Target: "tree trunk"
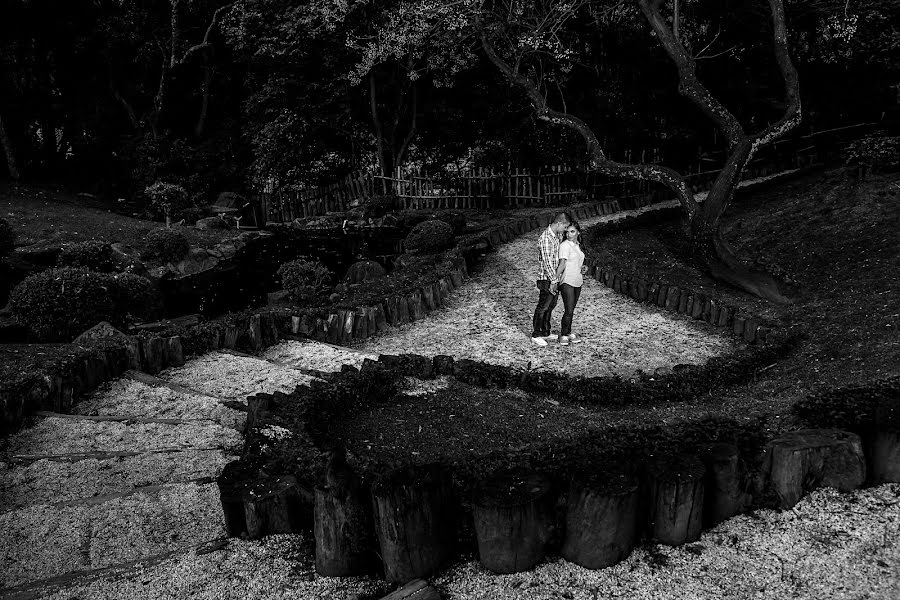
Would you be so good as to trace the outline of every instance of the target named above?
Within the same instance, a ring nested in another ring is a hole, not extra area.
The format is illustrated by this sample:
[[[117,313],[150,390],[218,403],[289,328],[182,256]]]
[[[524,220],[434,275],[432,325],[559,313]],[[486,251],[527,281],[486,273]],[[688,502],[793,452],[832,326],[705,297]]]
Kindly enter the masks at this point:
[[[198,139],[203,135],[208,114],[211,84],[214,76],[214,69],[208,65],[204,65],[204,76],[202,86],[202,97],[201,108],[195,128],[195,135]]]
[[[14,148],[4,125],[2,115],[0,115],[0,144],[2,146],[6,159],[9,175],[14,180],[18,180],[21,176],[18,166]]]
[[[545,544],[549,539],[553,520],[549,481],[539,474],[526,477],[502,476],[482,485],[473,504],[473,511],[480,563],[494,573],[507,574],[528,570],[545,558]]]
[[[433,573],[453,556],[456,535],[455,510],[452,495],[452,485],[449,475],[438,466],[425,467],[412,467],[396,471],[384,477],[376,483],[372,490],[375,528],[385,571],[385,577],[389,582],[403,583],[419,577],[425,577]]]

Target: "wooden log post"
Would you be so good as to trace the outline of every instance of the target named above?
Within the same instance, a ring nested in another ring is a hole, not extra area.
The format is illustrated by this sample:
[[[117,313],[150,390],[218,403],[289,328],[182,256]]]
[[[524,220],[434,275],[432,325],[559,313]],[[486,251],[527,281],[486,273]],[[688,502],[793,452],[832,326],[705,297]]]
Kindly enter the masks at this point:
[[[566,527],[562,556],[568,560],[589,569],[598,569],[616,564],[628,556],[636,543],[638,530],[639,485],[636,476],[623,470],[596,473],[573,480],[570,486],[566,519]]]
[[[261,320],[261,315],[255,314],[250,316],[248,323],[248,327],[247,331],[250,350],[255,353],[260,351],[264,346],[262,337]]]
[[[376,333],[381,333],[387,331],[389,327],[385,312],[385,305],[382,304],[378,304],[373,307],[374,321],[373,319]]]
[[[496,573],[507,574],[528,570],[544,559],[546,544],[550,536],[553,522],[552,511],[551,485],[548,479],[538,474],[504,474],[485,482],[480,485],[473,501],[473,512],[480,562],[486,568]]]
[[[876,484],[891,482],[900,482],[900,402],[895,398],[887,398],[880,401],[876,408],[876,426],[870,440],[868,456],[872,482]]]
[[[246,533],[247,529],[243,498],[243,493],[245,485],[245,466],[242,461],[236,460],[226,464],[217,480],[223,512],[226,532],[230,537],[238,537]]]
[[[230,324],[226,326],[223,337],[222,348],[229,349],[233,349],[236,347],[239,334],[237,326]]]
[[[164,367],[164,343],[162,338],[156,337],[141,340],[141,365],[144,372],[151,374],[159,373]]]
[[[371,510],[371,504],[356,486],[329,486],[315,488],[314,530],[316,561],[316,571],[319,575],[331,577],[341,577],[363,575],[371,572],[377,563],[374,541]]]
[[[183,366],[185,363],[181,341],[179,336],[165,338],[165,346],[166,364],[169,366],[174,366],[176,367]]]
[[[713,526],[731,517],[743,512],[750,502],[750,495],[745,491],[744,482],[744,475],[737,447],[733,444],[717,443],[706,448],[701,457],[706,466],[706,473],[704,509],[704,525]]]
[[[291,475],[260,479],[246,486],[242,494],[248,536],[253,539],[276,533],[298,533],[302,531],[306,520],[300,487],[295,477]]]
[[[401,583],[420,577],[427,577],[454,556],[455,548],[455,511],[450,477],[438,465],[421,467],[409,467],[396,470],[378,479],[372,489],[375,528],[387,581]]]
[[[698,457],[682,455],[655,460],[648,465],[648,485],[651,535],[658,542],[669,545],[678,545],[699,539],[702,527],[704,492],[704,466]]]
[[[764,467],[771,489],[778,497],[782,508],[791,508],[807,493],[820,487],[833,487],[841,491],[849,491],[857,488],[865,481],[866,465],[860,437],[853,433],[830,429],[809,429],[789,432],[771,441],[768,445]]]

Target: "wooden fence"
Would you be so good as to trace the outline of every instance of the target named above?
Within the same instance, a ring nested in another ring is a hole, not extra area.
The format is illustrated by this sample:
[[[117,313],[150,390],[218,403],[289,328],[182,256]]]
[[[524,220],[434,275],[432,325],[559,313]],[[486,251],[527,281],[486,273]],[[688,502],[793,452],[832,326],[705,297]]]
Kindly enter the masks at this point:
[[[285,189],[274,193],[257,195],[257,200],[265,221],[286,222],[299,218],[346,210],[359,201],[380,194],[391,194],[398,197],[399,207],[409,209],[511,208],[562,205],[581,200],[596,201],[615,199],[626,202],[637,197],[661,200],[672,195],[665,187],[653,182],[612,178],[559,165],[545,167],[535,171],[509,165],[506,169],[477,168],[452,174],[430,174],[423,170],[397,171],[389,177],[359,172],[333,184],[300,190]],[[877,124],[863,123],[785,139],[765,148],[747,168],[744,177],[752,178],[794,168],[835,161],[848,142],[872,131]],[[704,170],[703,163],[723,164],[724,151],[703,154],[695,171],[684,175],[688,185],[695,193],[708,190],[719,173],[719,169]]]

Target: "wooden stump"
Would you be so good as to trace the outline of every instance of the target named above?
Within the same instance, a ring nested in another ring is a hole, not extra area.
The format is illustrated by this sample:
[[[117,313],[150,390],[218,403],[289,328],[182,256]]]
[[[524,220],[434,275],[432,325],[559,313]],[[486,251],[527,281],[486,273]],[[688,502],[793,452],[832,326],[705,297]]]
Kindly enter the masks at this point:
[[[294,476],[288,475],[258,480],[247,486],[242,492],[248,537],[254,539],[276,533],[297,533],[302,531],[304,522],[304,508],[299,484]]]
[[[226,533],[232,537],[238,537],[247,532],[246,521],[243,498],[243,492],[245,485],[244,476],[245,472],[244,465],[241,461],[236,460],[226,464],[222,472],[217,479],[225,524]]]
[[[374,313],[374,319],[375,329],[377,333],[380,333],[388,330],[389,326],[386,318],[384,305],[380,304],[373,307]]]
[[[254,352],[259,352],[264,346],[262,337],[261,320],[261,315],[255,314],[250,316],[248,323],[248,331],[247,329],[250,349]]]
[[[792,508],[805,493],[821,487],[834,487],[841,491],[849,491],[858,487],[865,481],[866,467],[860,438],[855,434],[838,430],[826,429],[810,429],[791,432],[773,440],[768,445],[765,466],[771,488],[778,497],[783,508]]]
[[[627,557],[636,543],[639,497],[639,485],[636,477],[624,471],[599,473],[571,481],[566,519],[566,531],[561,555],[568,560],[589,569],[598,569],[613,565]]]
[[[550,536],[552,525],[552,510],[551,485],[547,478],[537,474],[526,475],[504,474],[484,483],[480,486],[473,503],[473,514],[480,561],[484,567],[496,573],[507,574],[528,570],[545,558],[545,544]]]
[[[658,460],[648,466],[648,478],[650,521],[652,535],[658,542],[669,545],[676,545],[696,541],[700,536],[702,525],[704,490],[704,465],[698,458],[691,456],[677,456]]]
[[[435,299],[433,286],[429,285],[426,285],[419,288],[418,292],[424,303],[426,311],[430,312],[434,310],[439,306]]]
[[[704,523],[708,526],[713,526],[735,515],[740,514],[748,506],[750,499],[749,495],[744,490],[744,475],[737,447],[731,444],[720,443],[709,446],[704,453],[702,458],[707,468],[704,507]]]
[[[425,581],[421,579],[416,579],[407,583],[393,592],[381,598],[381,600],[442,600],[439,592]]]
[[[374,544],[371,511],[371,505],[358,489],[334,489],[330,487],[319,487],[315,491],[314,528],[316,552],[316,571],[320,576],[339,577],[363,575],[371,572],[375,563]]]
[[[423,295],[420,289],[416,289],[408,297],[407,301],[408,307],[409,317],[411,321],[419,320],[425,317],[427,313],[424,302]]]
[[[228,349],[234,349],[237,344],[238,334],[239,336],[238,328],[234,325],[228,325],[225,329],[223,338],[222,347]]]
[[[880,400],[876,406],[875,415],[876,429],[870,437],[868,457],[872,483],[900,482],[900,399],[887,397]]]
[[[340,341],[341,330],[343,326],[343,324],[340,319],[340,315],[334,313],[327,315],[326,324],[326,329],[327,333],[326,342],[337,345]]]
[[[455,512],[450,478],[439,466],[424,467],[409,467],[392,472],[378,480],[372,490],[375,528],[387,581],[400,583],[431,574],[452,557],[455,550]]]
[[[158,337],[141,340],[141,363],[143,371],[152,374],[159,373],[164,367],[164,343],[162,339]]]
[[[185,364],[181,340],[180,336],[174,336],[165,339],[165,344],[166,364],[169,366],[173,366],[177,367],[182,366]]]

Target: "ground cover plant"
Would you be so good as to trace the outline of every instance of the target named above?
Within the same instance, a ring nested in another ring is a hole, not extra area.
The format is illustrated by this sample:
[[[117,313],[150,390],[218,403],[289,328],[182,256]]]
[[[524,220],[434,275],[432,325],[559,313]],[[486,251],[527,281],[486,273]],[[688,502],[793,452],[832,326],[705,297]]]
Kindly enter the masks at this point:
[[[723,230],[728,243],[764,258],[763,267],[792,279],[795,298],[793,305],[775,307],[734,289],[717,285],[689,260],[676,218],[628,231],[590,239],[589,260],[618,272],[640,274],[647,279],[692,289],[770,320],[775,326],[799,333],[804,339],[793,354],[765,371],[748,385],[734,388],[723,395],[723,402],[737,406],[757,407],[787,417],[786,407],[812,393],[834,388],[859,385],[898,374],[900,347],[895,342],[900,322],[900,283],[895,275],[900,254],[900,247],[896,243],[896,224],[900,219],[900,176],[888,173],[859,183],[846,180],[841,170],[814,173],[774,187],[738,194],[732,214],[724,221]]]

